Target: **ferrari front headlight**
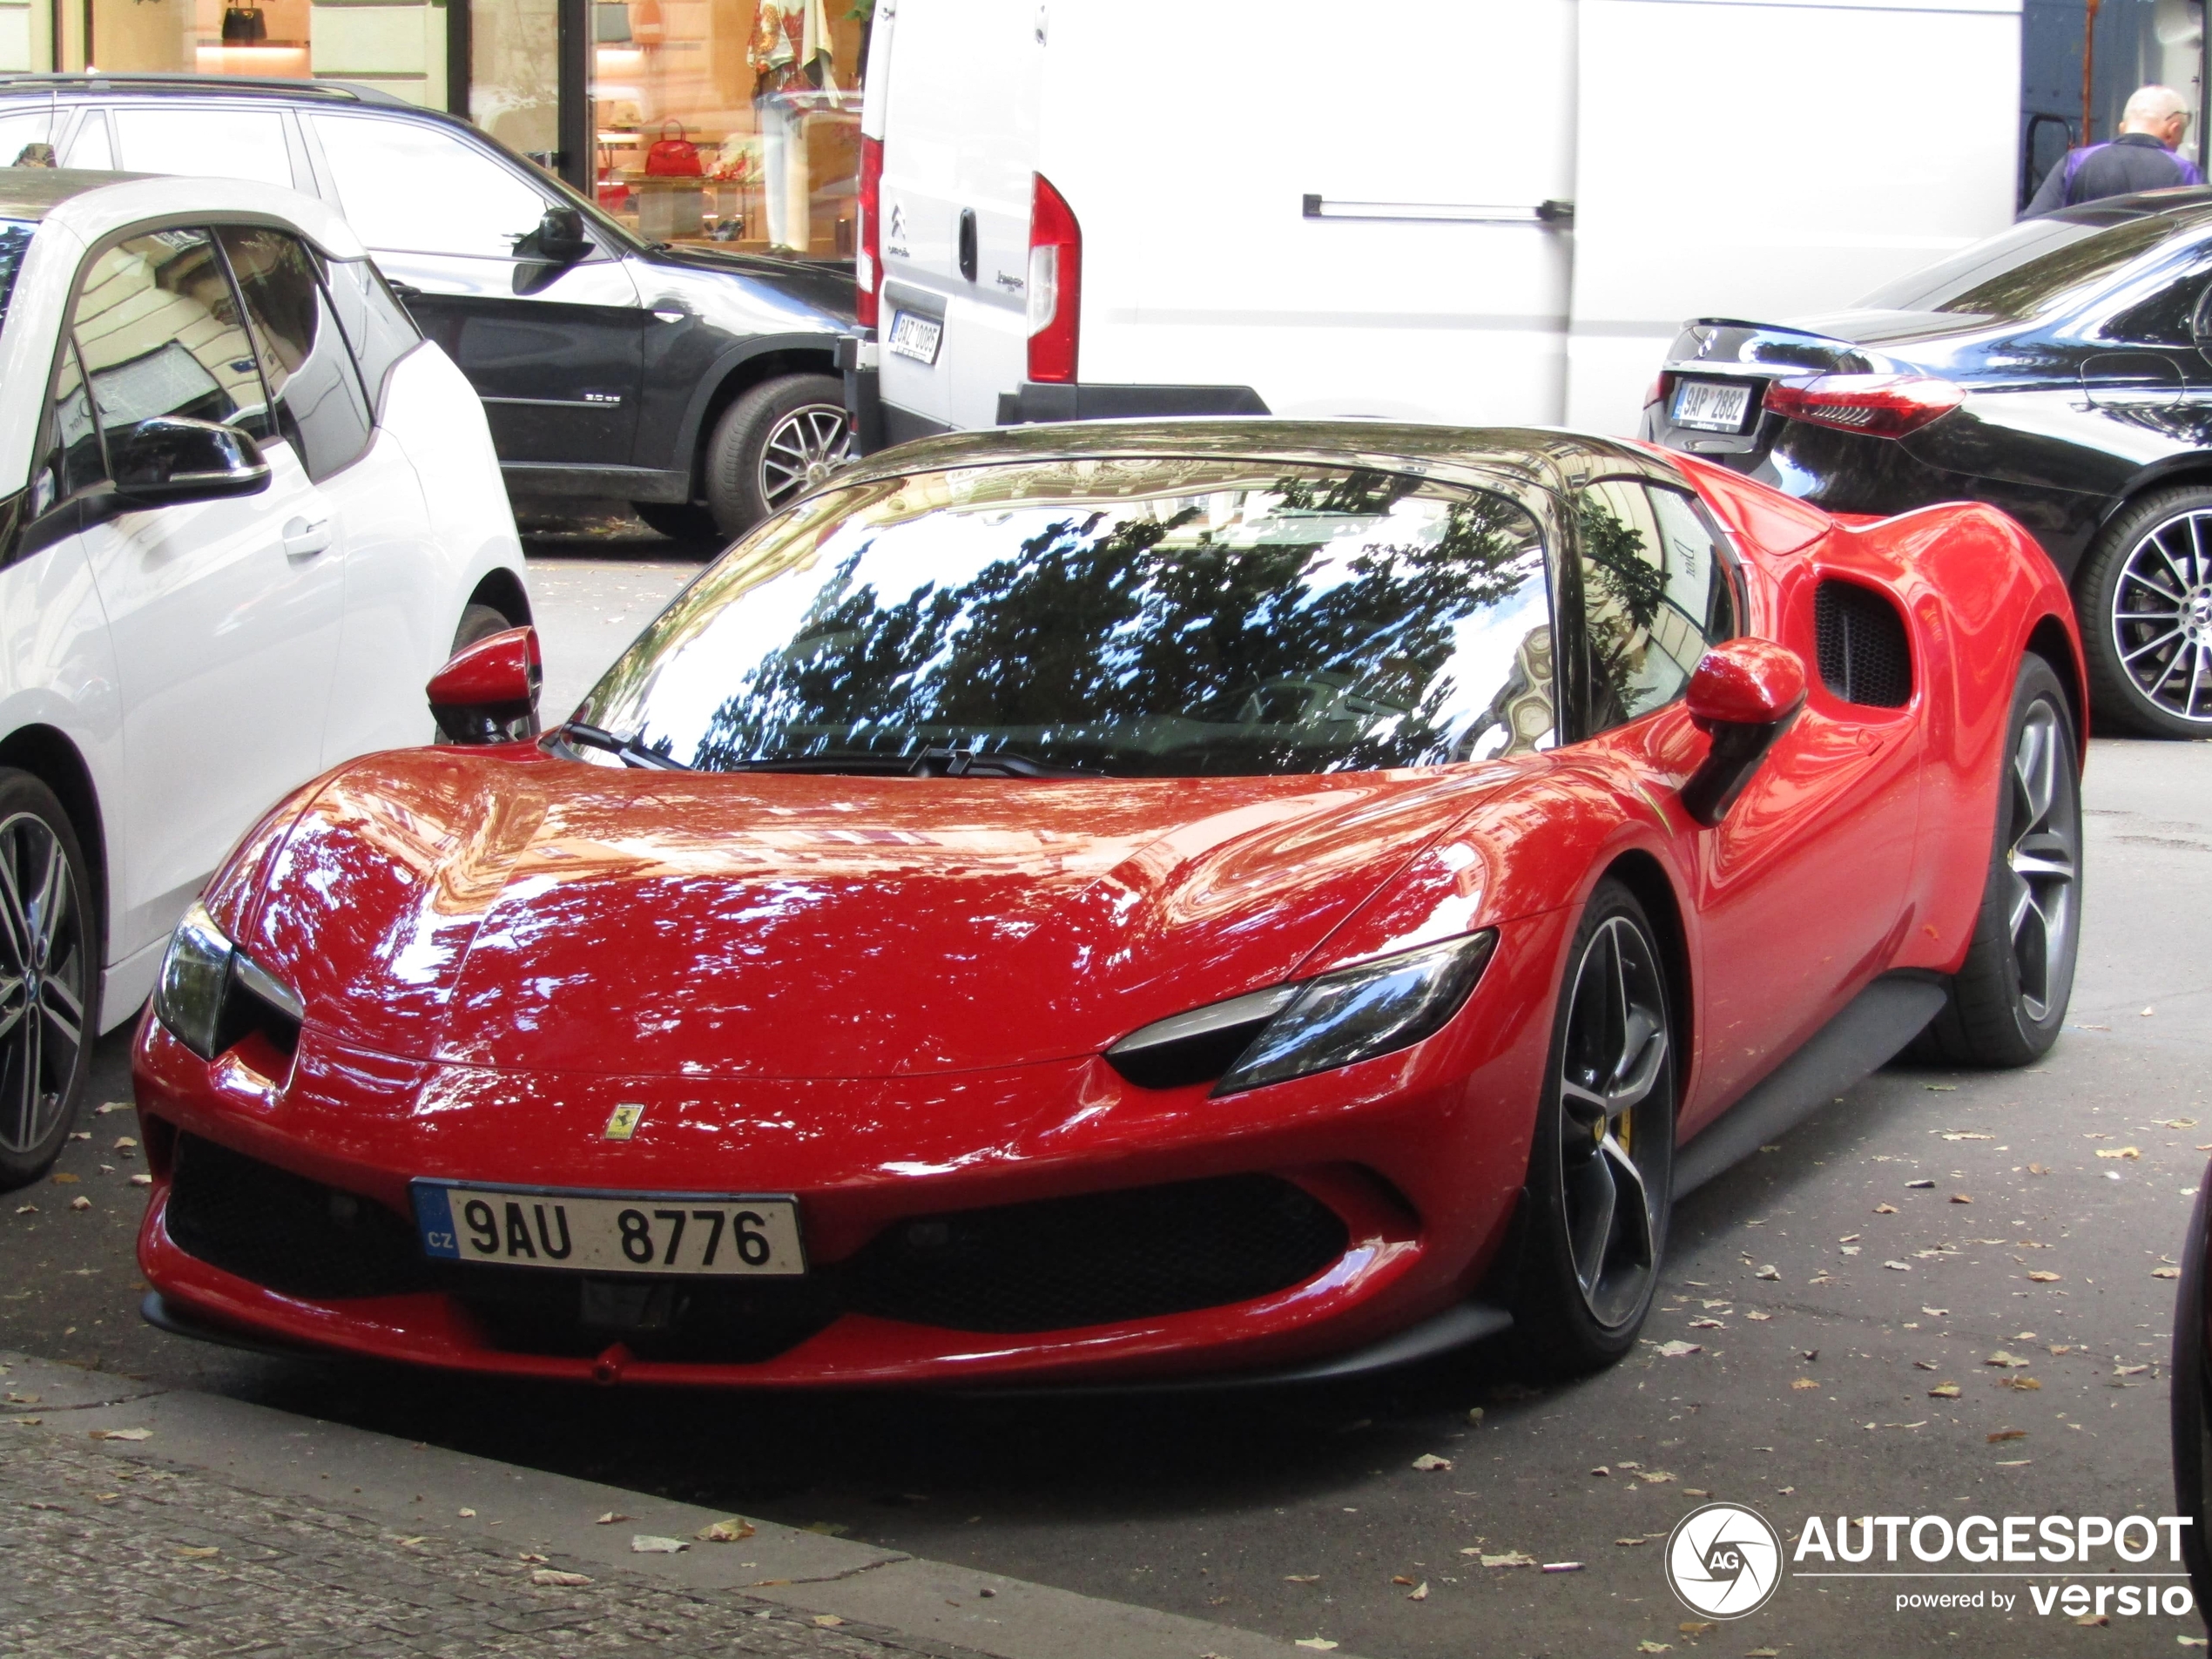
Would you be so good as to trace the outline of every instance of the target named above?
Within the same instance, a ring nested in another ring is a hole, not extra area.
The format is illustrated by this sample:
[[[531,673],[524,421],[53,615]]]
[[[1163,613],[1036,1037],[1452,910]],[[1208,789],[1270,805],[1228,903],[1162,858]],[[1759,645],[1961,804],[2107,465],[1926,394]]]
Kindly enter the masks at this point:
[[[195,901],[182,918],[169,944],[154,994],[154,1010],[159,1021],[195,1054],[209,1061],[251,1032],[258,1031],[282,1053],[288,1055],[295,1049],[305,1010],[298,994],[232,944],[201,902]]]
[[[1496,945],[1496,931],[1485,930],[1214,1004],[1142,1028],[1108,1049],[1107,1060],[1132,1082],[1159,1089],[1217,1078],[1211,1094],[1220,1096],[1348,1065],[1411,1046],[1440,1029],[1471,994]]]
[[[177,926],[164,960],[154,997],[156,1017],[200,1058],[212,1060],[218,1052],[234,948],[202,904],[195,900]]]

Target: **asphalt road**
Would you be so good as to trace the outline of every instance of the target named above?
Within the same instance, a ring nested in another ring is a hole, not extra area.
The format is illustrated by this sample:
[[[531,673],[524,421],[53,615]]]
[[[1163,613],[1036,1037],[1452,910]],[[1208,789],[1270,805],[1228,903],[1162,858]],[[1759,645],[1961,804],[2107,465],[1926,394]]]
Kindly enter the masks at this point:
[[[382,1368],[273,1361],[172,1339],[138,1322],[130,1114],[89,1115],[51,1182],[0,1204],[0,1345],[863,1539],[922,1555],[1387,1659],[1484,1654],[1631,1654],[1647,1641],[1681,1653],[2166,1654],[2204,1629],[2196,1617],[2115,1618],[2100,1628],[2033,1612],[2023,1580],[1995,1581],[2012,1610],[1895,1611],[1898,1591],[1960,1588],[1952,1581],[1793,1578],[1748,1620],[1688,1634],[1659,1572],[1663,1534],[1708,1495],[1754,1504],[1787,1535],[1811,1516],[2162,1514],[2171,1507],[2165,1422],[2174,1260],[2212,1140],[2212,968],[2203,947],[2212,902],[2212,746],[2099,741],[2089,765],[2087,928],[2070,1026],[2052,1056],[2027,1072],[1975,1075],[1892,1067],[1685,1203],[1677,1215],[1665,1296],[1635,1358],[1567,1387],[1527,1389],[1501,1352],[1480,1352],[1361,1386],[1190,1403],[684,1396],[495,1386]],[[542,548],[533,565],[557,709],[698,565],[644,539]],[[91,1103],[128,1099],[125,1042],[101,1046]],[[1581,1572],[1480,1566],[1480,1554],[1519,1552]]]

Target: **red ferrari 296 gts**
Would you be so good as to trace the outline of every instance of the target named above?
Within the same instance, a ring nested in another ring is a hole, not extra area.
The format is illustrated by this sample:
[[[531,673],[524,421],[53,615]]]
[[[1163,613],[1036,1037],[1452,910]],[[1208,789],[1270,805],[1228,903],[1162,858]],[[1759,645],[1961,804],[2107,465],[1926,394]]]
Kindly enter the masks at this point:
[[[538,1377],[716,1385],[1175,1385],[1178,1380],[1346,1375],[1513,1328],[1534,1366],[1568,1372],[1625,1353],[1652,1302],[1674,1199],[1914,1041],[1957,1063],[2025,1063],[2063,1022],[2079,935],[2082,665],[2066,591],[2037,544],[2000,513],[1968,505],[1846,522],[1685,456],[1554,433],[1251,421],[1031,427],[911,443],[846,471],[737,543],[652,623],[563,725],[537,734],[534,637],[521,630],[473,646],[430,686],[447,744],[352,761],[281,802],[242,844],[177,932],[134,1060],[153,1184],[139,1246],[152,1320],[199,1336]]]

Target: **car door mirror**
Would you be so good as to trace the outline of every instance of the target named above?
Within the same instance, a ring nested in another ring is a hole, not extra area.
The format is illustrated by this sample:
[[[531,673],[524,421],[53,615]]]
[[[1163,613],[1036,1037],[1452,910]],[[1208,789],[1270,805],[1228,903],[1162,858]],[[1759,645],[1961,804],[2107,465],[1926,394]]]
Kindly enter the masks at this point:
[[[1694,725],[1712,737],[1708,756],[1682,788],[1681,799],[1692,819],[1709,826],[1720,823],[1768,751],[1804,707],[1808,690],[1804,664],[1795,653],[1769,641],[1743,637],[1710,647],[1693,672],[1685,694],[1685,707]]]
[[[271,471],[253,439],[233,427],[179,416],[163,416],[142,420],[110,441],[110,473],[117,496],[133,507],[152,507],[257,493],[268,487]]]
[[[587,236],[582,212],[573,206],[549,206],[536,228],[523,238],[516,251],[521,257],[556,265],[571,264],[583,259],[594,246]]]
[[[537,704],[543,683],[542,658],[536,630],[525,625],[491,635],[459,651],[428,682],[428,698],[442,739],[453,744],[482,745],[522,740],[538,732]]]

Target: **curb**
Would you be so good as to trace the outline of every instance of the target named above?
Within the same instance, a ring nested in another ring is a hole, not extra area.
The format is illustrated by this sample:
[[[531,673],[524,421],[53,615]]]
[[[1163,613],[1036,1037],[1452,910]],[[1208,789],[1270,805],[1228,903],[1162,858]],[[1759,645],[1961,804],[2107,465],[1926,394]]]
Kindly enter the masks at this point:
[[[321,1508],[394,1523],[404,1529],[475,1538],[704,1592],[725,1591],[809,1615],[828,1614],[933,1645],[1002,1659],[1295,1659],[1303,1650],[1274,1637],[901,1554],[749,1517],[756,1533],[736,1545],[696,1544],[678,1554],[635,1554],[628,1541],[639,1532],[687,1540],[726,1514],[206,1394],[160,1389],[125,1378],[0,1352],[9,1392],[36,1394],[37,1406],[9,1405],[0,1431],[80,1436],[98,1429],[150,1428],[146,1440],[91,1442],[108,1455],[182,1464],[266,1495],[300,1497]],[[595,1518],[611,1510],[627,1518],[604,1527]]]

